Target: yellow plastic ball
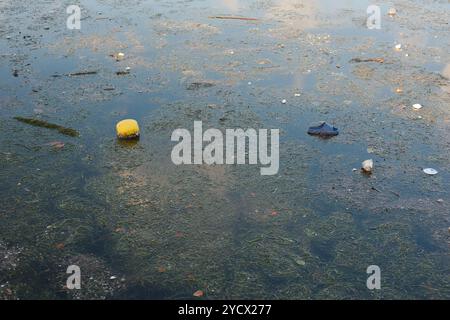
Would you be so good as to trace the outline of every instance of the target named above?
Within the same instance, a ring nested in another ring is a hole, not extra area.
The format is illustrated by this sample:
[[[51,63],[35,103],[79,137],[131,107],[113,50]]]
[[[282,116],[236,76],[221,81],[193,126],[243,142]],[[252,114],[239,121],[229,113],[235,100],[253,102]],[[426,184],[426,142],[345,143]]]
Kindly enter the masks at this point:
[[[140,133],[139,132],[139,127],[137,121],[132,119],[126,119],[117,123],[116,127],[117,137],[120,139],[131,139],[138,138]]]

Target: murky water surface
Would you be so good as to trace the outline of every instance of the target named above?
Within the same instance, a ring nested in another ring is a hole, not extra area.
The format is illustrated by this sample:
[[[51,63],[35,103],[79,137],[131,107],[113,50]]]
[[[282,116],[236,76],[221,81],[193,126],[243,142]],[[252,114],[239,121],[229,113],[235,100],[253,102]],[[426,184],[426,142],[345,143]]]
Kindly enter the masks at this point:
[[[26,3],[5,0],[0,3],[0,179],[0,297],[4,299],[55,298],[144,298],[191,299],[195,291],[202,290],[206,299],[250,298],[301,299],[347,299],[450,298],[449,262],[450,192],[450,47],[449,34],[450,6],[448,1],[381,1],[381,30],[369,30],[366,25],[368,1],[292,1],[288,0],[158,1],[82,0],[81,30],[66,29],[66,9],[72,1],[43,0]],[[204,128],[280,128],[280,170],[276,176],[261,176],[259,166],[175,166],[170,159],[172,131],[178,128],[193,130],[193,122],[202,120]],[[115,124],[126,117],[139,120],[142,138],[136,143],[121,143],[115,139]],[[78,130],[80,136],[72,137],[14,120],[16,116],[39,119]],[[309,126],[323,120],[341,129],[338,137],[324,140],[305,134]],[[82,271],[82,290],[66,290],[67,266],[78,265]],[[381,290],[367,290],[368,265],[381,267]],[[374,159],[374,173],[368,176],[358,171],[363,160]],[[433,167],[440,173],[429,177],[421,169]],[[239,16],[258,20],[221,19],[217,16]],[[121,62],[111,57],[120,51],[126,54]],[[379,57],[383,62],[354,62]],[[96,74],[73,76],[67,74],[88,71]],[[398,9],[394,17],[386,15],[390,7]],[[420,111],[412,109],[414,102],[424,105]],[[130,74],[116,75],[127,67],[131,68]],[[192,83],[208,83],[204,87]]]

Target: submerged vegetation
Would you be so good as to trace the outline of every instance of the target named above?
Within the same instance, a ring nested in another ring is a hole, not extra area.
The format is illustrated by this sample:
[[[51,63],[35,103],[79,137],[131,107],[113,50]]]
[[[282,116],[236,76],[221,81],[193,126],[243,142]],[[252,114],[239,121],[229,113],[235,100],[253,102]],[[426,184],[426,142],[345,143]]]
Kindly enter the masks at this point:
[[[79,134],[76,130],[69,128],[65,127],[42,120],[30,118],[26,118],[17,116],[13,118],[21,122],[34,126],[57,130],[59,133],[73,137],[75,137],[79,136]]]

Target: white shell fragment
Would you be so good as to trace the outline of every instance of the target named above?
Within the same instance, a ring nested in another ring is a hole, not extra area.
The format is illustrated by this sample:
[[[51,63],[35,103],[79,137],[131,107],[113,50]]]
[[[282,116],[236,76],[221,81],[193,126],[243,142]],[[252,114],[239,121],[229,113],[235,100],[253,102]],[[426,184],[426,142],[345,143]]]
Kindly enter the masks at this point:
[[[429,175],[435,175],[439,172],[438,171],[432,168],[427,168],[423,169],[423,172]]]
[[[416,110],[418,110],[422,108],[422,105],[420,104],[414,104],[412,107]]]
[[[369,159],[362,162],[362,171],[367,173],[371,173],[373,170],[373,160],[371,159]]]

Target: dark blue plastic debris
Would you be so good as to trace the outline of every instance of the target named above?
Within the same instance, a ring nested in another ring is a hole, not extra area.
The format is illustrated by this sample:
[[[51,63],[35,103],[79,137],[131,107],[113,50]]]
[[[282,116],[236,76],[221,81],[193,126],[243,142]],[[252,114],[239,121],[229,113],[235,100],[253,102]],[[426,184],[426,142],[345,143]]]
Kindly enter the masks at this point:
[[[328,137],[335,136],[339,134],[339,131],[337,127],[331,126],[324,122],[321,125],[317,126],[313,126],[308,129],[308,134],[313,135],[317,135],[323,137]]]

